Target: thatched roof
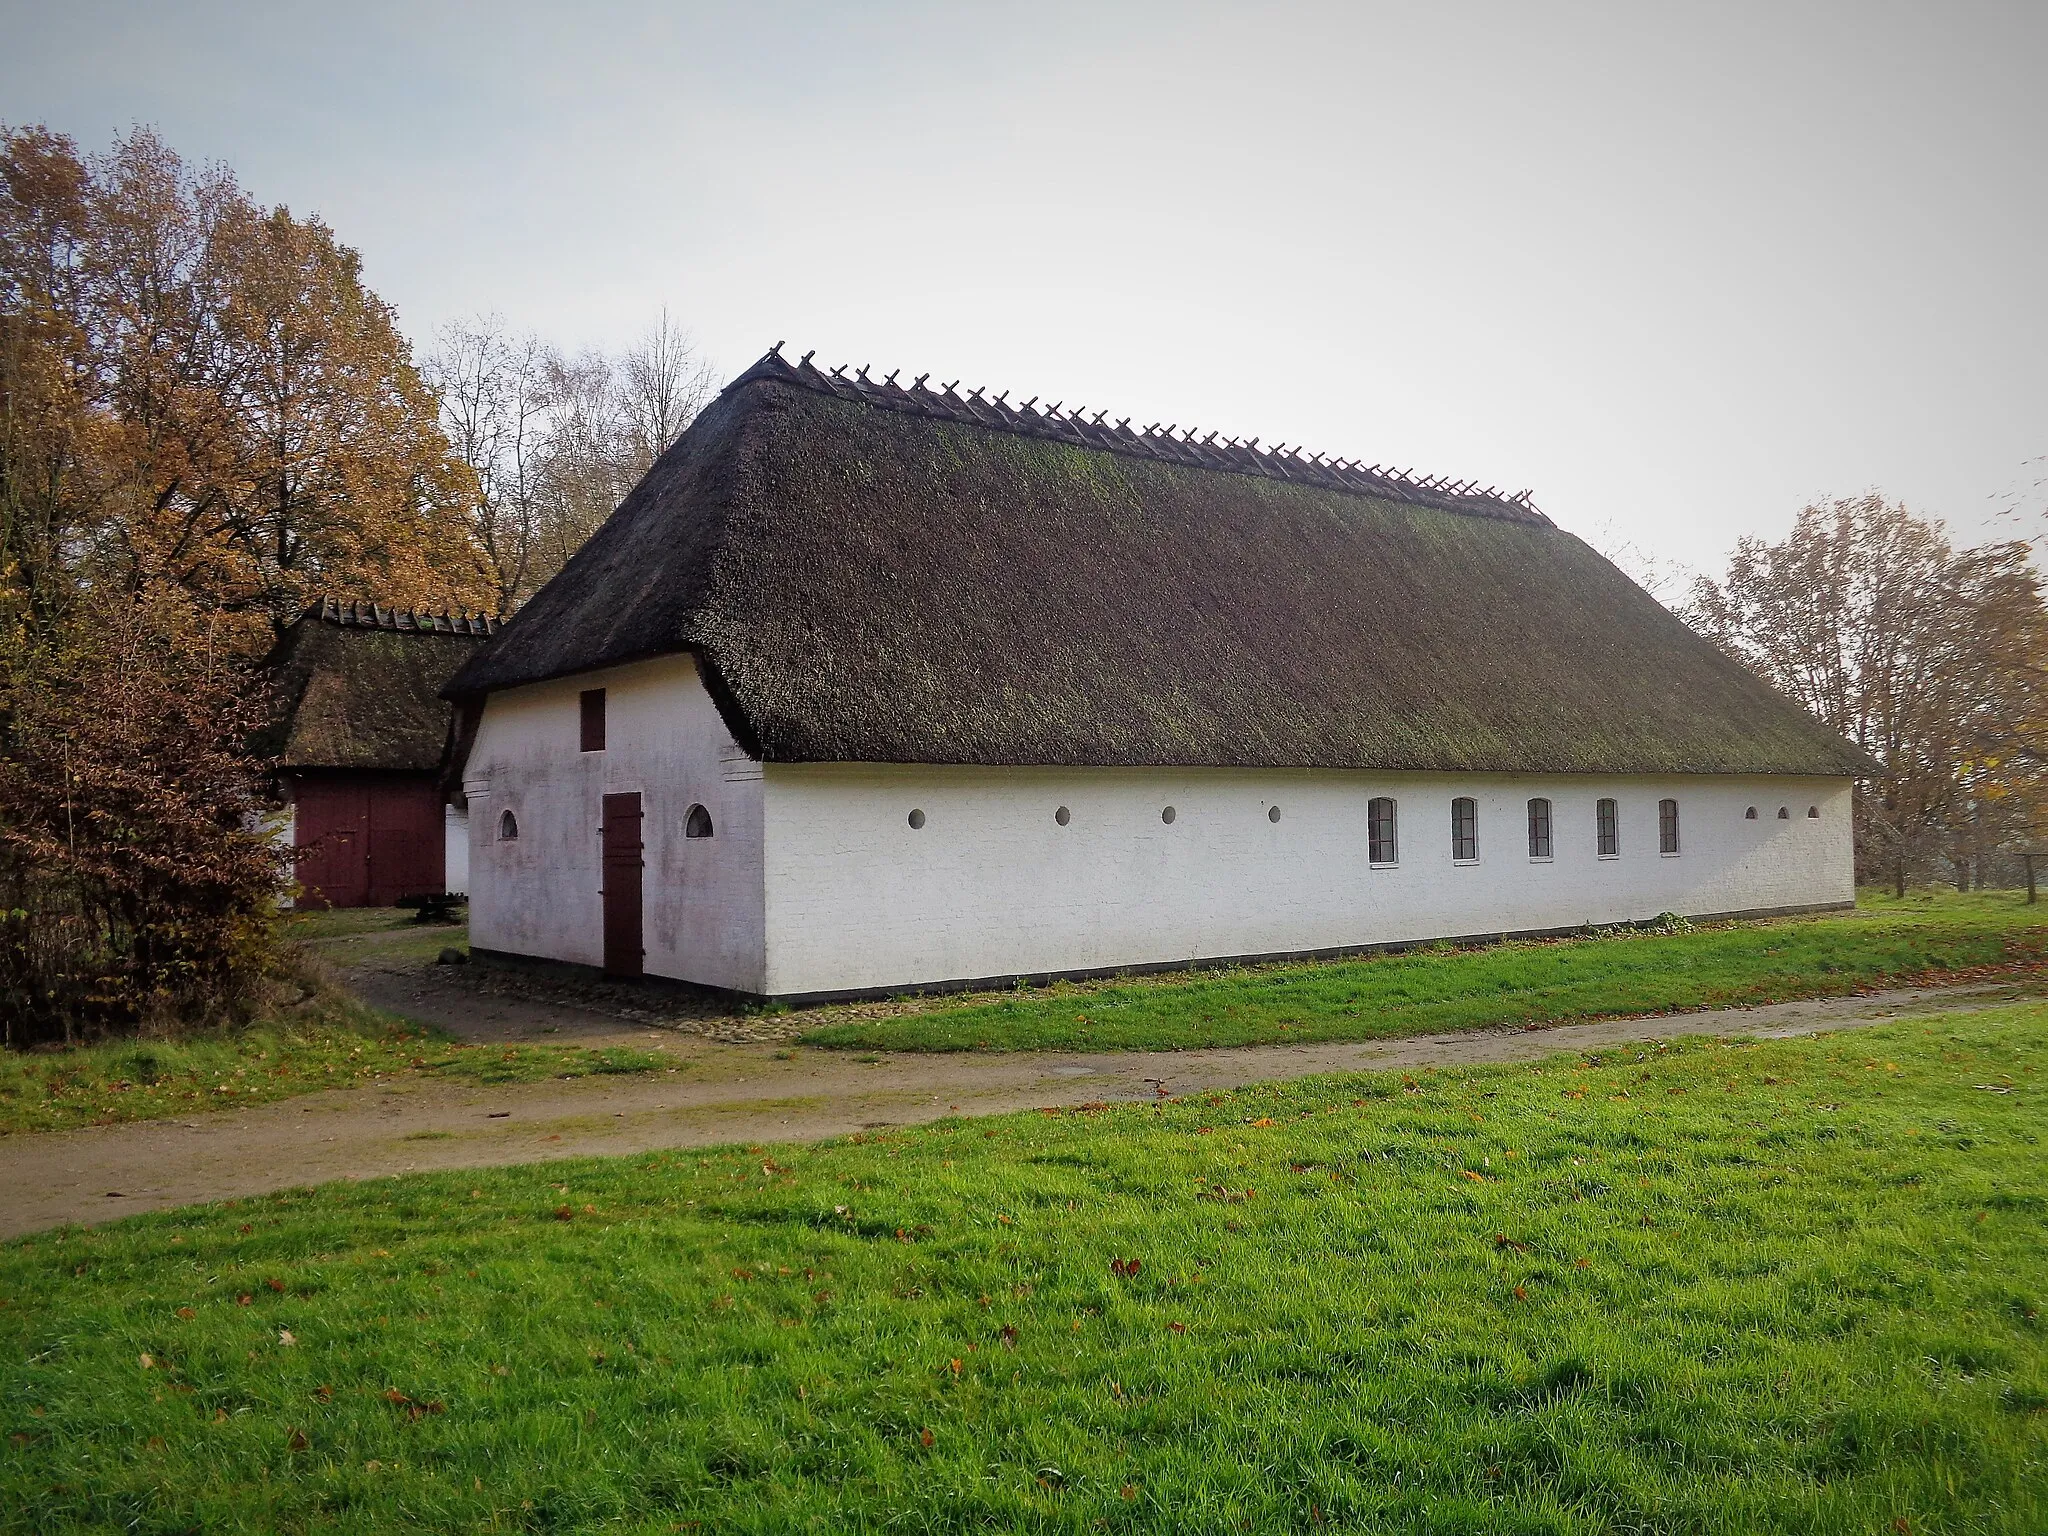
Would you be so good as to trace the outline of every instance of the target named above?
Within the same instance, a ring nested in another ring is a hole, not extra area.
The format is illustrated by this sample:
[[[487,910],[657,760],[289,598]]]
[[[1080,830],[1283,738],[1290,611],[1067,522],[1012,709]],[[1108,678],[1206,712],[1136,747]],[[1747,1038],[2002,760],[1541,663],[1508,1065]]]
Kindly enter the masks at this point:
[[[498,620],[477,616],[395,609],[376,604],[326,601],[311,606],[281,637],[265,664],[278,707],[269,727],[254,744],[257,753],[289,769],[336,768],[431,772],[440,766],[448,736],[449,710],[439,691],[498,626]]]
[[[1692,632],[1593,550],[1517,498],[1302,455],[1007,404],[1006,400],[820,372],[771,353],[726,389],[590,541],[450,683],[455,698],[666,653],[693,652],[736,739],[768,761],[1300,767],[1577,772],[1863,772],[1862,756]]]

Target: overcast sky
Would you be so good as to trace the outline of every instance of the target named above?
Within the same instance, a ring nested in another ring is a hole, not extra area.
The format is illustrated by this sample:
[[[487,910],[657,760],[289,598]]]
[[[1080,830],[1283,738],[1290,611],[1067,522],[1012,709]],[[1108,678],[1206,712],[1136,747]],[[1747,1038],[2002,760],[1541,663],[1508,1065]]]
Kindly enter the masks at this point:
[[[1741,533],[1780,533],[1804,500],[1876,487],[1979,538],[1999,531],[1999,505],[2041,478],[2048,434],[2048,4],[1355,5],[943,4],[141,4],[0,0],[0,122],[45,122],[96,149],[132,123],[154,123],[187,157],[230,161],[254,196],[327,217],[420,342],[449,318],[490,310],[570,347],[628,341],[666,304],[728,375],[782,338],[796,351],[979,384],[1532,490],[1556,520],[1591,537],[1608,530],[1690,564],[1713,565]]]

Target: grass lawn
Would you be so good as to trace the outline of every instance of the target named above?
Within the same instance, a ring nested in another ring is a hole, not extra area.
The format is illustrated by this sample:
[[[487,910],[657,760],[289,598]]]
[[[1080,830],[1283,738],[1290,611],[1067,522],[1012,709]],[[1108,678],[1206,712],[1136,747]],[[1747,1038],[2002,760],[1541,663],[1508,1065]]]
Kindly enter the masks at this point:
[[[662,1069],[673,1064],[660,1054],[626,1048],[553,1045],[476,1046],[363,1005],[337,986],[319,982],[301,1004],[276,1009],[248,1027],[218,1029],[174,1040],[119,1039],[69,1050],[27,1053],[0,1051],[0,1135],[168,1117],[237,1108],[331,1088],[435,1079],[499,1083]],[[319,953],[336,944],[376,937],[379,954],[430,962],[443,946],[464,944],[464,928],[417,923],[408,911],[370,908],[287,913],[284,936]]]
[[[1320,1080],[1161,1104],[933,1125],[804,1149],[751,1148],[343,1184],[0,1246],[0,1531],[1246,1531],[2036,1533],[2048,1528],[2048,1005],[2030,1004],[1789,1042],[1684,1041],[1525,1065]]]
[[[1350,961],[1320,961],[1029,988],[957,1001],[937,1000],[827,1024],[799,1037],[812,1046],[896,1050],[1148,1050],[1390,1037],[1517,1023],[1566,1021],[1843,995],[1882,985],[1953,980],[1988,967],[2034,969],[2048,963],[2048,906],[2027,906],[2021,893],[1916,893],[1904,901],[1867,893],[1854,912],[1820,917],[1716,924],[1681,933],[1636,932],[1457,949],[1449,945]]]
[[[223,1029],[176,1041],[120,1040],[59,1052],[0,1052],[0,1135],[193,1114],[248,1105],[330,1088],[439,1078],[494,1083],[661,1069],[672,1063],[662,1055],[620,1047],[588,1048],[547,1045],[468,1045],[363,1006],[334,989],[323,989],[309,1001],[241,1029]]]

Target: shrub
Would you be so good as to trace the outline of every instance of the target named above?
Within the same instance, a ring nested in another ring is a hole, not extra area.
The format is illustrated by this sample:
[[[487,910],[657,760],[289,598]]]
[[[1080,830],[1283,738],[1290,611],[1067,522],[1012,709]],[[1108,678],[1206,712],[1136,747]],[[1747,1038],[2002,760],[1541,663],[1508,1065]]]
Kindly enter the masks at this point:
[[[62,619],[37,622],[16,610],[0,653],[0,1006],[9,1047],[143,1026],[169,1027],[238,1017],[254,1000],[275,956],[276,901],[288,864],[264,826],[264,768],[243,749],[261,706],[260,688],[240,663],[216,656],[208,626],[181,596],[162,591],[133,598],[82,602]]]

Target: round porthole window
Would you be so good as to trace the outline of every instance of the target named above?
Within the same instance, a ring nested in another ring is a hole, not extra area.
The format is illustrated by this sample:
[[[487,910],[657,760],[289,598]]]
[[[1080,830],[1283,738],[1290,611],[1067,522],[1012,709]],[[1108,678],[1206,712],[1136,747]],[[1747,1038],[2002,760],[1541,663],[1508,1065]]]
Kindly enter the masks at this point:
[[[1280,808],[1276,805],[1269,808],[1267,815],[1268,822],[1277,824],[1281,819],[1282,814]]]
[[[1063,827],[1069,825],[1071,821],[1071,812],[1069,808],[1063,805],[1055,810],[1054,819],[1058,825]]]
[[[921,809],[913,809],[908,816],[908,825],[913,829],[922,829],[926,824],[926,813]]]
[[[1172,824],[1176,819],[1176,809],[1170,805],[1162,809],[1161,819],[1164,824]]]

